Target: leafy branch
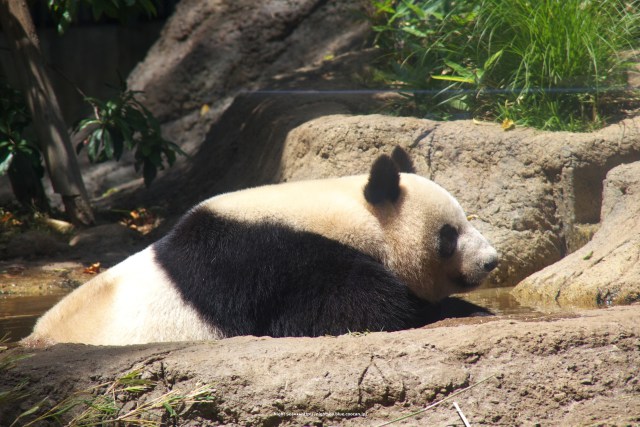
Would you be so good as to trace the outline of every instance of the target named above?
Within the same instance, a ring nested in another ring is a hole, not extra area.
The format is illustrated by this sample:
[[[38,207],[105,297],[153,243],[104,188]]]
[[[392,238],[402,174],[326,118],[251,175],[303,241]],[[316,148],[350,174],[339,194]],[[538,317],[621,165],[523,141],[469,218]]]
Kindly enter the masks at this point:
[[[133,16],[136,16],[141,13],[145,13],[149,16],[155,16],[157,12],[152,0],[48,0],[48,6],[53,17],[57,24],[57,30],[59,34],[62,34],[68,29],[70,25],[76,18],[79,6],[83,4],[89,7],[92,13],[94,20],[98,21],[103,15],[109,18],[116,19],[124,23]]]
[[[74,131],[89,130],[88,136],[76,146],[77,153],[86,147],[89,160],[97,163],[112,159],[119,160],[125,148],[131,151],[135,151],[135,171],[142,169],[145,185],[149,186],[156,176],[158,169],[164,169],[165,161],[170,167],[176,161],[176,154],[186,155],[175,143],[163,139],[158,121],[148,109],[135,98],[141,92],[129,90],[123,85],[123,90],[114,98],[105,101],[95,98],[85,96],[85,100],[93,107],[94,116],[83,120],[76,125]]]
[[[0,176],[7,173],[14,159],[18,156],[22,155],[29,159],[38,176],[42,177],[44,170],[41,163],[41,159],[39,150],[34,144],[24,137],[24,131],[32,121],[23,98],[19,92],[4,82],[0,82]]]

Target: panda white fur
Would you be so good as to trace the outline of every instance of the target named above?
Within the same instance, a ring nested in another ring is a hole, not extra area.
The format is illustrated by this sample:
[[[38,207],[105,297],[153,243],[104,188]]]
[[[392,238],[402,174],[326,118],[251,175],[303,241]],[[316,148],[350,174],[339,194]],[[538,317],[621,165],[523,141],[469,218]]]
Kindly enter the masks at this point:
[[[215,196],[190,209],[167,236],[76,289],[40,318],[24,345],[41,346],[61,342],[107,345],[121,345],[167,341],[204,340],[241,335],[302,336],[338,335],[350,331],[391,331],[420,326],[439,319],[438,302],[452,294],[473,289],[494,269],[499,259],[495,250],[469,222],[459,203],[440,186],[416,174],[398,172],[398,162],[409,169],[405,151],[395,150],[392,157],[384,155],[375,160],[369,175],[271,185]]]

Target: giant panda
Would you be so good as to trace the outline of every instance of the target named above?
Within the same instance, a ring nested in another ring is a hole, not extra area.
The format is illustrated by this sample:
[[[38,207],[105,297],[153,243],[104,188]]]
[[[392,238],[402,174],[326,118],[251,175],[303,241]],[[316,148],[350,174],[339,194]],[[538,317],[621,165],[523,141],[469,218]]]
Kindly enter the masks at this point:
[[[366,175],[270,185],[224,194],[205,200],[190,210],[166,236],[76,289],[41,317],[23,344],[34,347],[66,342],[102,345],[123,345],[156,342],[217,339],[241,335],[263,335],[276,337],[336,335],[358,331],[392,331],[421,326],[438,318],[438,303],[450,295],[476,288],[498,264],[498,253],[470,223],[458,202],[439,185],[414,173],[405,151],[396,149],[392,156],[380,155]]]

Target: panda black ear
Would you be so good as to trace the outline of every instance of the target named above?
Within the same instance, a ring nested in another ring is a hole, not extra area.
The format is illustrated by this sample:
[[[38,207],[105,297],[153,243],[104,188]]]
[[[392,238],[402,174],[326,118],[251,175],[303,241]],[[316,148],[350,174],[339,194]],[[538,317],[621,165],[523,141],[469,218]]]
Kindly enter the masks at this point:
[[[376,159],[371,168],[368,181],[364,189],[364,194],[366,201],[372,204],[377,204],[386,201],[395,202],[399,196],[400,192],[399,182],[400,180],[399,171],[395,162],[387,155],[382,155]]]
[[[416,173],[414,165],[408,153],[404,149],[397,145],[392,152],[391,155],[392,160],[395,162],[400,172],[411,173]]]

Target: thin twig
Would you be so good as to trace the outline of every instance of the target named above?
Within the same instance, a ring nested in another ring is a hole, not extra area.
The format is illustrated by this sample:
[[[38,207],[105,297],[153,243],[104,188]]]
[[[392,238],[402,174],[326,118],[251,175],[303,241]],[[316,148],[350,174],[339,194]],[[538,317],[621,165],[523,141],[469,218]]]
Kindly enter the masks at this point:
[[[45,62],[45,65],[50,69],[56,73],[71,86],[79,94],[84,98],[87,98],[87,96],[83,90],[67,75],[59,68],[51,62]]]
[[[410,418],[424,412],[437,406],[481,384],[496,376],[496,373],[466,388],[452,394],[435,403],[424,408],[418,411],[398,418],[385,423],[379,425],[378,427],[383,427],[405,419]]]
[[[68,84],[72,86],[75,90],[84,100],[86,102],[90,104],[93,110],[94,116],[99,122],[101,118],[100,116],[99,109],[90,99],[84,91],[70,78],[65,74],[62,70],[52,63],[47,62],[46,64],[50,69],[56,73],[65,80]]]
[[[470,424],[460,408],[457,402],[454,402],[453,404],[458,413],[458,414],[460,417],[465,426],[466,427],[471,427]]]

